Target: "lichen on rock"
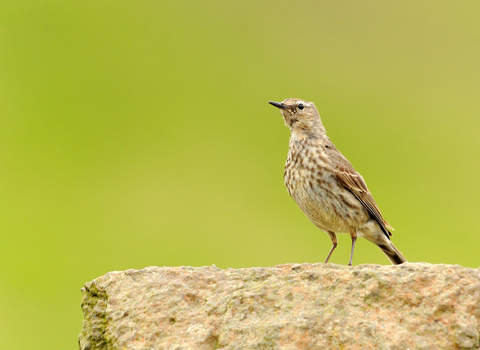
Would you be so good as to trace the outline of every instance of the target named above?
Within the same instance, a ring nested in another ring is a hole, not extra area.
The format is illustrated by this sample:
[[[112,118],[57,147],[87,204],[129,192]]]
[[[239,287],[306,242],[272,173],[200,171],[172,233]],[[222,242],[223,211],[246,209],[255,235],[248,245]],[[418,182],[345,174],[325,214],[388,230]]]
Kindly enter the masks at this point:
[[[320,263],[316,264],[290,264],[267,268],[221,269],[214,267],[149,267],[144,269],[109,273],[84,285],[82,306],[84,313],[83,329],[79,337],[80,350],[115,349],[313,349],[333,348],[354,349],[362,348],[379,349],[442,349],[447,348],[478,349],[480,345],[479,327],[480,307],[480,270],[448,265],[435,265],[423,263],[408,263],[396,266],[363,265],[351,267]]]

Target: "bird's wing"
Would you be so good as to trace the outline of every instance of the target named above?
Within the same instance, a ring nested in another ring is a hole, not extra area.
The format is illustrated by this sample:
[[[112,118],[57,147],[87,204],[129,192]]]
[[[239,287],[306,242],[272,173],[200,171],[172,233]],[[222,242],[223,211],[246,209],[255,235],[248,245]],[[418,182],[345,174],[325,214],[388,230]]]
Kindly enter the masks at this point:
[[[338,156],[333,157],[335,160],[335,171],[338,181],[348,189],[364,206],[380,225],[387,236],[388,237],[392,235],[388,228],[393,229],[383,218],[381,213],[376,203],[368,189],[365,182],[360,174],[356,172],[354,168],[342,154],[333,146],[333,151],[338,152]]]

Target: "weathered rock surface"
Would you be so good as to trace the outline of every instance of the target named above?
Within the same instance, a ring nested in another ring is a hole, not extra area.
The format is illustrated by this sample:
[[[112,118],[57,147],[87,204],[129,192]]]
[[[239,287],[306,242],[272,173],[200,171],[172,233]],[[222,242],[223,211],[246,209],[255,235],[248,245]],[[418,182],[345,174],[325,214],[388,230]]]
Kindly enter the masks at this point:
[[[79,337],[80,349],[336,349],[477,349],[480,345],[480,270],[458,266],[411,263],[395,266],[362,265],[353,267],[321,264],[289,264],[269,268],[221,269],[214,267],[149,267],[144,269],[109,273],[86,284],[82,290],[84,294],[82,306],[84,313],[83,329]]]

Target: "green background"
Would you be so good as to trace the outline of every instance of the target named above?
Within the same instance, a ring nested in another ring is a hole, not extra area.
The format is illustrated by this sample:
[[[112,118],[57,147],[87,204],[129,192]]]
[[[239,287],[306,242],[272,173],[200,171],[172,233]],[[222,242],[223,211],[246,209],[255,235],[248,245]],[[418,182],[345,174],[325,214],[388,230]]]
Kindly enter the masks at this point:
[[[282,183],[289,135],[279,112],[266,101],[294,97],[314,101],[332,140],[365,179],[385,217],[396,230],[392,239],[408,260],[479,267],[480,151],[480,1],[239,1],[112,1],[1,1],[0,6],[0,212],[1,237],[0,340],[1,349],[76,349],[82,319],[80,290],[84,283],[113,270],[138,269],[148,266],[211,265],[234,268],[323,261],[332,245],[327,235],[315,228],[293,202]],[[353,264],[390,264],[378,248],[365,240],[358,241]],[[331,263],[346,264],[349,257],[350,235],[342,235]]]

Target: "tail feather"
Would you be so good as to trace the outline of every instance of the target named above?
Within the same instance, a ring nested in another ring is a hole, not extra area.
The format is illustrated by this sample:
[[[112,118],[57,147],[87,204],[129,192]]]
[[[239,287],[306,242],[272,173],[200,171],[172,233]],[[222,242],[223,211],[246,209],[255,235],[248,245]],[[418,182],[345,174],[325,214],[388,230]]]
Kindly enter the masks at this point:
[[[385,244],[386,243],[377,244],[377,245],[392,263],[392,264],[396,265],[401,264],[407,262],[407,261],[403,256],[401,252],[397,249],[391,241],[388,241],[389,245]]]

